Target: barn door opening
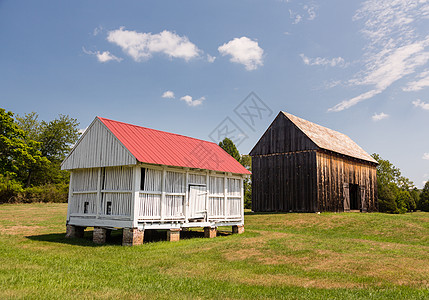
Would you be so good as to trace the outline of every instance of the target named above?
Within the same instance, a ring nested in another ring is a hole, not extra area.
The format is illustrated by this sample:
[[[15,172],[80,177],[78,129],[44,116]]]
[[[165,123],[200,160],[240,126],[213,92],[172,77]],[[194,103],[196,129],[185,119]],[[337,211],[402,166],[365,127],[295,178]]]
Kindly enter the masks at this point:
[[[206,215],[205,203],[207,191],[206,185],[199,185],[189,184],[189,197],[187,205],[187,217],[189,221],[203,221]]]
[[[360,208],[360,204],[361,200],[359,196],[360,196],[359,189],[359,185],[355,184],[350,184],[349,190],[350,196],[350,210],[359,210]]]

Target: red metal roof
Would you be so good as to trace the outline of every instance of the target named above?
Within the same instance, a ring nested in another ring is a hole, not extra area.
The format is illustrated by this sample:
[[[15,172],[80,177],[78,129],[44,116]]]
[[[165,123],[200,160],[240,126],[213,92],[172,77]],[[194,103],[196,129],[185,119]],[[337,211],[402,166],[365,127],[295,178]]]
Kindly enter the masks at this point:
[[[164,165],[185,167],[243,174],[252,174],[231,156],[215,143],[166,132],[147,128],[98,117],[98,118],[118,139],[130,152],[138,161],[146,163]]]

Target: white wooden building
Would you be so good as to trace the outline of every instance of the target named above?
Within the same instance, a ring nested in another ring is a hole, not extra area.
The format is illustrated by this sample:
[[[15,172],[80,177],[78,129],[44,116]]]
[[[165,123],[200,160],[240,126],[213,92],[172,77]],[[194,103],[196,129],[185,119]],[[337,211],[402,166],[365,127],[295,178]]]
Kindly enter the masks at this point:
[[[233,232],[241,233],[244,229],[243,193],[243,179],[251,173],[215,143],[179,135],[96,117],[62,164],[62,169],[71,171],[67,218],[67,237],[82,237],[85,227],[94,227],[94,242],[104,243],[112,228],[124,228],[123,244],[129,245],[142,244],[145,229],[167,229],[168,240],[178,240],[182,229],[192,227],[204,227],[206,237],[214,237],[218,226],[233,226]]]

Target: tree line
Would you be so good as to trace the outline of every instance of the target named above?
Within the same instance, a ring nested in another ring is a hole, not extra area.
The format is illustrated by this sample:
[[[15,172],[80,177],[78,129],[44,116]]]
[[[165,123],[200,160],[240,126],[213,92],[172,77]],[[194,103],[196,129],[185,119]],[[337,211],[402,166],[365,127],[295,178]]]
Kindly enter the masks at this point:
[[[378,162],[377,171],[378,208],[380,212],[391,213],[397,214],[419,210],[425,211],[429,211],[429,179],[426,183],[422,191],[417,189],[412,181],[402,175],[399,169],[387,160],[383,159],[379,154],[372,154],[372,157]],[[226,138],[218,144],[222,148],[251,172],[251,157],[248,155],[240,155],[234,143],[230,139]],[[244,185],[244,198],[245,208],[251,209],[251,203],[252,183],[250,178],[245,180]]]
[[[33,112],[20,116],[0,108],[0,203],[25,202],[67,202],[69,182],[69,172],[61,170],[60,165],[80,136],[79,129],[79,121],[67,115],[60,115],[52,121],[39,120],[38,114]],[[378,154],[371,155],[379,163],[377,168],[378,207],[380,212],[395,213],[403,213],[418,210],[429,211],[429,180],[422,190],[418,190],[410,180],[402,175],[399,169]],[[241,155],[234,144],[230,139],[226,138],[218,144],[221,147],[251,172],[252,168],[251,157],[247,155]],[[252,183],[250,177],[244,180],[244,200],[245,208],[251,208]]]
[[[378,154],[372,154],[372,157],[378,162],[377,171],[378,208],[380,212],[395,213],[402,213],[416,211],[416,210],[429,211],[429,179],[425,184],[423,190],[419,191],[414,185],[412,181],[402,175],[400,169],[396,167],[390,162],[384,159]]]
[[[67,202],[69,175],[68,171],[61,171],[60,165],[80,135],[78,127],[80,122],[67,115],[60,115],[52,121],[39,120],[38,114],[34,112],[20,116],[0,108],[0,203],[21,202]]]

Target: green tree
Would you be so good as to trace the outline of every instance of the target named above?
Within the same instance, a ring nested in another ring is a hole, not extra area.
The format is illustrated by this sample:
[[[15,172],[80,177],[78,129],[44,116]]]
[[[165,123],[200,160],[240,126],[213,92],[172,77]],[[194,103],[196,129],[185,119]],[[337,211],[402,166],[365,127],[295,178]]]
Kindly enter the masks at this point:
[[[396,213],[398,209],[397,208],[396,202],[395,200],[396,196],[395,192],[396,188],[393,184],[388,185],[390,184],[383,185],[378,181],[377,186],[378,184],[378,208],[380,212],[392,213]]]
[[[408,211],[409,211],[413,210],[408,208],[415,208],[415,203],[413,203],[413,200],[409,192],[404,190],[400,190],[402,191],[399,191],[396,197],[395,201],[397,205],[397,212],[400,213],[404,213]]]
[[[418,209],[422,210],[423,211],[429,212],[429,179],[425,184],[421,194],[420,193],[420,198],[418,204]]]
[[[224,140],[220,142],[219,141],[219,146],[229,154],[235,159],[239,162],[241,161],[241,157],[234,143],[228,138],[224,138]]]
[[[60,166],[62,161],[70,151],[72,146],[79,137],[78,121],[66,115],[59,115],[59,117],[49,122],[38,120],[38,116],[34,111],[21,117],[17,116],[17,121],[21,129],[25,131],[26,135],[39,142],[39,150],[43,156],[47,158],[52,163],[44,168],[31,168],[29,171],[29,176],[25,186],[38,185],[50,183],[67,183],[69,179],[69,174],[65,171],[61,171]]]
[[[250,209],[251,209],[252,188],[252,185],[251,178],[248,178],[244,179],[244,207]],[[247,155],[242,155],[241,158],[241,164],[247,169],[251,172],[252,170],[252,165],[251,156]]]
[[[401,174],[400,170],[387,160],[382,159],[379,154],[374,153],[372,156],[378,163],[377,168],[377,179],[381,184],[385,185],[391,183],[395,183],[393,184],[398,185]]]
[[[49,165],[49,160],[45,157],[43,157],[39,149],[41,144],[36,141],[32,140],[27,137],[25,132],[21,129],[15,121],[12,112],[6,112],[5,109],[0,108],[0,173],[7,178],[23,183],[24,183],[29,179],[31,169],[43,168]]]
[[[416,207],[412,210],[416,210],[419,202],[420,195],[419,191],[415,186],[410,192],[410,194],[413,200],[416,205]]]
[[[411,192],[415,188],[413,182],[401,175],[400,169],[395,166],[387,160],[382,159],[379,154],[372,154],[372,156],[379,163],[377,167],[377,186],[378,192],[379,212],[397,213],[402,213],[415,210],[416,204]]]

